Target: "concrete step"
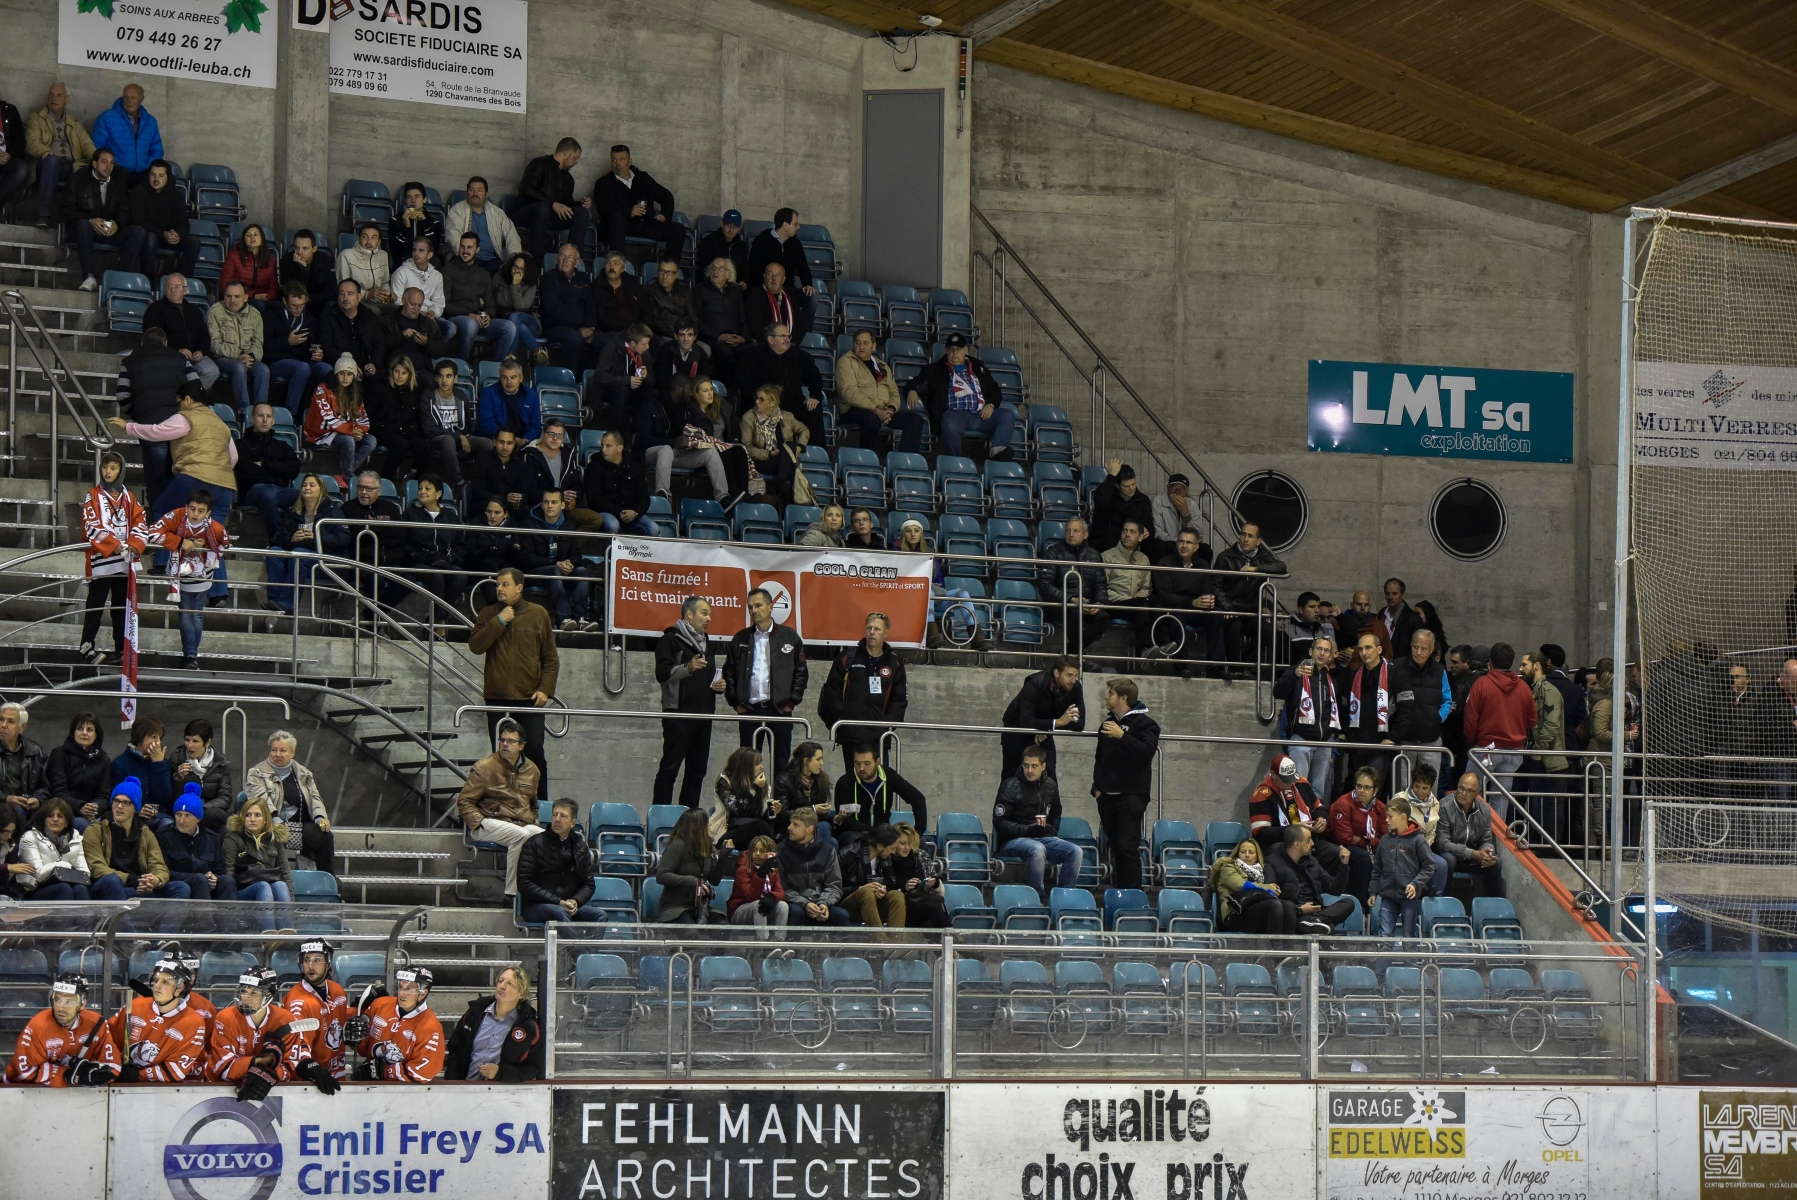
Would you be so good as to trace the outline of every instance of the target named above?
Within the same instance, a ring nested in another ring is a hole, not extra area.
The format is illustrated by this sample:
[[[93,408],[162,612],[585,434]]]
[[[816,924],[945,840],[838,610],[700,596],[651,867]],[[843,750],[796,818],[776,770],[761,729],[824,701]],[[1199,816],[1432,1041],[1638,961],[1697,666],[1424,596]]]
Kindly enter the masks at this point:
[[[0,245],[21,245],[29,247],[55,249],[60,245],[60,233],[56,228],[42,229],[33,224],[13,223],[0,223]]]

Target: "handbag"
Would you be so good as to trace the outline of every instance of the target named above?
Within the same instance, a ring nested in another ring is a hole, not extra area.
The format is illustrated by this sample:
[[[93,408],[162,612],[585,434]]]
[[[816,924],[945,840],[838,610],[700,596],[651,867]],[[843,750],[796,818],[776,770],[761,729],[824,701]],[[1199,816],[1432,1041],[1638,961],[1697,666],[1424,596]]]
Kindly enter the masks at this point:
[[[51,876],[53,881],[74,885],[87,885],[90,880],[89,872],[83,869],[67,863],[57,863],[52,867]]]
[[[296,822],[286,826],[287,832],[286,840],[284,844],[287,850],[298,851],[303,848],[302,829],[300,823]]]
[[[792,457],[794,464],[792,489],[793,503],[805,505],[816,505],[816,497],[813,488],[803,470],[798,467],[798,461],[789,447],[782,450]]]

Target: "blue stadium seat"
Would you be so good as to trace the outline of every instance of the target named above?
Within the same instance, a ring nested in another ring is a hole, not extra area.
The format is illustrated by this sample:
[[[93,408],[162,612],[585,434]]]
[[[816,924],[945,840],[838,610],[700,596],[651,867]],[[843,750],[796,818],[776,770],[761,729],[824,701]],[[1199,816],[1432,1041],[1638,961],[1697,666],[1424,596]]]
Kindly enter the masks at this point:
[[[1227,1019],[1223,991],[1213,968],[1205,962],[1175,963],[1172,975],[1172,990],[1180,997],[1183,1009],[1182,1018],[1190,1029],[1200,1031],[1202,1038],[1216,1038],[1227,1032]]]
[[[215,1001],[221,998],[227,999],[235,993],[238,977],[245,972],[256,968],[259,964],[255,955],[246,952],[224,951],[207,951],[201,954],[199,967],[194,984],[196,990],[211,995]]]
[[[100,305],[107,315],[109,327],[118,332],[142,333],[144,313],[156,297],[148,278],[140,273],[115,270],[109,270],[103,273],[100,295]]]
[[[17,1028],[44,1007],[51,980],[47,955],[40,949],[0,949],[0,1021]]]
[[[1158,916],[1150,906],[1144,891],[1138,888],[1107,888],[1104,893],[1104,913],[1106,930],[1117,932],[1159,932]]]
[[[1338,1002],[1345,1032],[1349,1037],[1368,1038],[1383,1038],[1389,1034],[1379,981],[1372,967],[1357,965],[1336,965],[1332,975],[1332,990]]]
[[[654,531],[654,536],[670,538],[678,537],[678,524],[673,510],[666,496],[654,495],[650,497],[649,507],[643,515]]]
[[[1119,999],[1122,1016],[1122,1030],[1127,1035],[1153,1037],[1164,1036],[1172,1031],[1174,1024],[1174,1011],[1169,1001],[1167,985],[1154,964],[1139,962],[1117,962],[1112,969],[1113,991]]]
[[[1047,1033],[1056,1004],[1054,992],[1046,966],[1039,962],[1007,959],[1000,963],[1000,988],[1009,1001],[1007,1008],[1013,1034],[1036,1035]]]
[[[1045,640],[1045,625],[1043,612],[1035,586],[1032,582],[1020,579],[1000,578],[995,584],[994,598],[1000,602],[1013,601],[999,605],[999,627],[1002,639],[1010,644],[1039,645]]]
[[[923,345],[920,341],[901,336],[894,336],[887,341],[884,348],[886,358],[892,369],[895,382],[899,388],[902,397],[909,384],[929,362]]]
[[[856,447],[838,448],[837,463],[843,506],[850,508],[862,507],[874,509],[886,508],[885,477],[878,454],[871,449]]]
[[[603,912],[609,922],[637,922],[639,915],[638,908],[627,879],[615,876],[600,875],[593,878],[594,892],[589,904]]]
[[[1220,857],[1231,855],[1239,844],[1248,838],[1248,829],[1244,824],[1234,821],[1211,821],[1206,824],[1204,842],[1207,860],[1213,863]]]
[[[1541,971],[1541,992],[1549,1004],[1548,1012],[1550,1025],[1557,1041],[1588,1041],[1596,1037],[1599,1025],[1597,1011],[1586,982],[1576,971],[1565,969]]]
[[[1096,932],[1102,929],[1102,917],[1091,892],[1078,888],[1053,887],[1050,892],[1050,909],[1053,928],[1061,932]]]
[[[993,889],[993,906],[996,910],[999,928],[1008,930],[1047,931],[1051,926],[1051,913],[1032,886],[1015,884],[998,884]]]
[[[922,454],[894,450],[887,455],[885,467],[893,507],[933,514],[936,510],[935,478]]]
[[[1071,464],[1076,461],[1077,449],[1073,427],[1064,410],[1057,406],[1036,403],[1031,405],[1028,418],[1028,434],[1034,457],[1039,461],[1050,461],[1062,464]]]
[[[786,541],[795,545],[806,528],[820,520],[823,511],[819,506],[790,504],[786,508],[784,517]]]
[[[953,555],[968,555],[982,557],[988,552],[984,534],[977,519],[971,516],[949,513],[942,516],[939,521],[938,552]],[[957,577],[957,586],[961,576],[983,580],[988,573],[988,565],[981,561],[949,560],[945,575]]]
[[[683,536],[692,539],[730,541],[732,534],[730,520],[717,500],[683,499],[680,503],[680,520]]]
[[[822,446],[813,444],[805,447],[797,464],[811,486],[819,506],[839,502],[841,494],[837,479],[835,466],[831,463],[827,450]]]
[[[1020,520],[1004,517],[994,517],[986,524],[987,553],[997,558],[1030,559],[1034,554],[1034,540],[1024,523]],[[1037,578],[1037,567],[1026,561],[1012,565],[998,563],[997,576],[1001,579],[1032,581]]]
[[[961,456],[941,455],[936,462],[937,485],[943,512],[974,517],[984,516],[986,508],[986,500],[983,480],[971,459]]]
[[[824,386],[828,390],[833,392],[837,386],[834,374],[836,357],[827,338],[821,333],[814,331],[805,334],[800,343],[799,349],[809,355],[818,369]]]
[[[879,999],[870,963],[862,957],[842,957],[831,955],[823,960],[821,976],[822,989],[831,1012],[832,1022],[837,1031],[851,1033],[877,1033],[883,1027]]]
[[[989,969],[982,960],[961,955],[956,960],[956,1028],[977,1032],[988,1032],[995,1026],[999,1012],[999,986],[991,977]]]
[[[648,862],[646,834],[634,805],[617,802],[596,802],[591,807],[588,818],[588,832],[596,862],[597,874],[633,877],[645,875]]]
[[[961,929],[993,929],[996,925],[997,919],[996,908],[986,904],[978,888],[968,883],[947,883],[944,888],[944,902],[950,918],[951,927]]]
[[[1045,557],[1045,552],[1048,548],[1064,541],[1066,523],[1059,520],[1045,519],[1038,522],[1037,533],[1038,557]]]
[[[1162,931],[1173,934],[1192,933],[1208,934],[1213,932],[1213,922],[1204,907],[1202,897],[1198,891],[1175,887],[1163,887],[1157,896],[1157,914]]]
[[[989,840],[978,817],[972,813],[948,812],[940,815],[937,821],[937,851],[945,864],[947,880],[954,882],[987,883],[991,874],[991,850]]]
[[[1424,936],[1434,938],[1456,938],[1471,940],[1474,935],[1473,923],[1468,919],[1460,899],[1450,896],[1425,896],[1422,903],[1421,926]]]
[[[1481,896],[1472,900],[1472,918],[1476,938],[1489,942],[1512,942],[1520,944],[1523,939],[1523,928],[1512,905],[1506,898]]]
[[[699,1011],[711,1032],[746,1034],[758,1032],[761,1026],[761,1015],[754,975],[747,959],[736,955],[705,955],[699,959],[697,986],[704,998]]]
[[[1035,515],[1030,488],[1026,480],[1022,466],[1017,463],[988,459],[985,465],[984,482],[990,498],[992,516],[1028,521]]]
[[[1113,1030],[1114,1018],[1111,986],[1099,963],[1083,960],[1060,960],[1055,963],[1054,979],[1056,990],[1068,998],[1062,1007],[1076,1030],[1081,1028],[1088,1034],[1105,1034]]]
[[[965,336],[972,342],[977,340],[972,308],[965,294],[953,289],[937,288],[931,290],[929,301],[933,335],[936,341],[942,341],[948,334],[958,332]]]
[[[1004,400],[1020,406],[1027,402],[1028,394],[1015,352],[1005,348],[988,346],[980,348],[979,357],[999,385]]]
[[[1203,845],[1192,822],[1173,819],[1161,819],[1153,822],[1151,838],[1153,859],[1160,869],[1161,882],[1167,887],[1203,887],[1208,874]]]
[[[580,1024],[588,1032],[606,1033],[619,1032],[629,1027],[634,1009],[634,989],[631,984],[628,966],[620,955],[608,953],[582,953],[575,959],[573,1006],[584,1013]]]
[[[889,283],[883,290],[884,309],[889,336],[921,341],[928,337],[929,325],[929,309],[919,297],[915,288]]]
[[[894,1031],[899,1033],[930,1034],[934,1027],[934,981],[929,963],[918,960],[887,959],[882,966],[882,988],[886,1003],[892,1011]]]
[[[792,958],[782,959],[767,958],[762,961],[760,969],[762,991],[768,994],[770,1028],[777,1034],[815,1034],[827,1028],[827,1019],[818,993],[815,974],[810,964],[801,959]]]
[[[1058,835],[1061,839],[1082,847],[1082,863],[1079,880],[1081,887],[1096,888],[1100,881],[1100,872],[1098,844],[1090,823],[1083,817],[1063,815]]]
[[[856,280],[843,280],[838,282],[835,293],[839,325],[843,332],[850,334],[866,329],[878,339],[884,330],[880,303],[871,284]]]
[[[1032,467],[1032,480],[1037,508],[1042,517],[1064,522],[1080,515],[1081,508],[1077,481],[1070,466],[1064,463],[1037,460]]]
[[[784,539],[784,532],[778,512],[773,506],[763,503],[742,502],[738,504],[734,512],[736,540],[752,543],[780,545]]]
[[[341,903],[337,878],[328,872],[320,870],[303,870],[295,869],[292,873],[291,895],[296,902],[325,903]]]
[[[1276,990],[1267,968],[1259,963],[1229,962],[1224,969],[1224,993],[1230,1004],[1231,1014],[1238,1034],[1251,1037],[1268,1037],[1277,1035],[1280,1028]]]

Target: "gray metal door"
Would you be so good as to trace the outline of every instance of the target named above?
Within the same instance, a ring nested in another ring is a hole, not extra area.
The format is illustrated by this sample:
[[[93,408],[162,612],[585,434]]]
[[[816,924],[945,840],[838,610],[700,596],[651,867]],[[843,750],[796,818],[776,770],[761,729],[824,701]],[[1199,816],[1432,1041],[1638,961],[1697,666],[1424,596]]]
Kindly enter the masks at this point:
[[[932,288],[940,283],[943,229],[943,94],[942,90],[864,92],[863,207],[862,213],[863,277],[876,286],[891,283]]]

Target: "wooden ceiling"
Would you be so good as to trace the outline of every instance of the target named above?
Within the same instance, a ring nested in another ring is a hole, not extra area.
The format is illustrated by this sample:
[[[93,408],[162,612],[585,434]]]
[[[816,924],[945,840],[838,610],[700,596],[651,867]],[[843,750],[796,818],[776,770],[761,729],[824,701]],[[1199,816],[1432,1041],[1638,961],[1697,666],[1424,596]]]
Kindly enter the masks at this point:
[[[1642,202],[1724,215],[1797,220],[1797,3],[1785,0],[928,0],[786,0],[793,5],[871,30],[923,31],[920,15],[939,16],[943,32],[973,31],[976,58],[1448,176],[1595,211],[1609,211]],[[985,39],[994,21],[1020,13],[1026,19]]]

